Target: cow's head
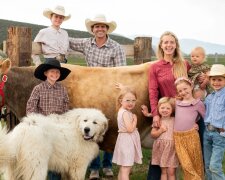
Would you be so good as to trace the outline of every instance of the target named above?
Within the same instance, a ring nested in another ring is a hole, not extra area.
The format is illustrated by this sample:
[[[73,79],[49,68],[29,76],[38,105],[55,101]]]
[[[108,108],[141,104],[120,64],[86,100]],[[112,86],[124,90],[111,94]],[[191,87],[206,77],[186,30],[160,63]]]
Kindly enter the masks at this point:
[[[8,70],[9,71],[11,67],[11,61],[8,57],[7,59],[0,59],[0,75],[7,74]]]

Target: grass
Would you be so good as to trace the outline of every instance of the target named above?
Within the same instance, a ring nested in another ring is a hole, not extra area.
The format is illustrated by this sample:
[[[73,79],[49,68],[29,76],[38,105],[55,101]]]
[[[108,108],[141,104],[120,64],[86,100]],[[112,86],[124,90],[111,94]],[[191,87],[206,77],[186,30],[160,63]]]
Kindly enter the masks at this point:
[[[84,58],[83,58],[79,56],[70,56],[68,59],[68,63],[71,64],[79,65],[84,66],[86,66],[86,62],[85,62]],[[216,64],[224,64],[225,66],[225,55],[223,56],[221,56],[216,59],[215,57],[211,56],[206,58],[206,63],[211,64],[209,65]],[[131,57],[126,59],[127,61],[127,65],[133,65],[134,63],[133,57],[132,59]],[[186,59],[189,61],[190,61],[190,58],[188,57],[183,57]],[[156,58],[156,57],[152,57],[152,61],[157,59]]]
[[[143,158],[143,164],[139,165],[140,164],[135,164],[132,168],[132,174],[130,176],[130,180],[146,180],[149,166],[149,164],[151,157],[151,150],[149,149],[142,148]],[[116,180],[118,174],[119,168],[120,167],[114,164],[113,165],[114,178],[109,179],[112,180]],[[178,180],[182,180],[182,173],[179,167],[178,172],[178,176],[179,176]],[[224,156],[223,165],[223,170],[225,174],[225,154]],[[101,152],[100,155],[102,160],[102,158],[103,154],[101,150]],[[100,171],[100,176],[103,177],[102,171]],[[87,174],[87,178],[89,175],[89,171]],[[103,178],[101,179],[105,179],[107,178]],[[88,178],[85,179],[88,180]]]

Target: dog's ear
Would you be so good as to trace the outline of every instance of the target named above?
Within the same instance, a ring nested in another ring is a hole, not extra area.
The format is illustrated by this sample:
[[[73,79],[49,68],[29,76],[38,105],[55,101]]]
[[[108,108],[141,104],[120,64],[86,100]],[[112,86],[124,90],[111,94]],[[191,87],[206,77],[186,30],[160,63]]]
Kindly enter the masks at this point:
[[[104,130],[102,134],[103,135],[107,132],[108,128],[108,122],[106,122],[102,125],[104,126]],[[110,120],[109,118],[108,121]]]

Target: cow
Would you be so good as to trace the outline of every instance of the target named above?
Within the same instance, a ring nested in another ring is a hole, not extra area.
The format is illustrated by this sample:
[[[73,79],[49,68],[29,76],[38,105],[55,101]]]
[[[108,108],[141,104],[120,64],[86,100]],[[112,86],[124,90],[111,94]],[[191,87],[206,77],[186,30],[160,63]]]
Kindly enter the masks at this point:
[[[142,146],[146,148],[151,148],[153,140],[151,138],[149,133],[151,127],[152,119],[144,117],[141,111],[141,105],[144,104],[149,105],[148,88],[148,72],[151,62],[143,63],[145,64],[117,67],[89,67],[67,64],[61,65],[71,70],[71,72],[67,78],[61,82],[67,88],[70,100],[70,108],[96,108],[101,110],[109,120],[109,128],[104,138],[104,140],[100,145],[100,149],[111,152],[113,151],[118,132],[117,121],[117,112],[116,103],[119,90],[115,88],[115,83],[118,82],[133,87],[137,93],[137,102],[134,111],[138,118],[138,122],[137,126],[140,134]],[[8,80],[5,84],[4,90],[5,92],[5,103],[16,116],[20,119],[26,114],[26,104],[34,86],[41,82],[33,76],[35,68],[33,65],[28,67],[12,67],[8,73]]]

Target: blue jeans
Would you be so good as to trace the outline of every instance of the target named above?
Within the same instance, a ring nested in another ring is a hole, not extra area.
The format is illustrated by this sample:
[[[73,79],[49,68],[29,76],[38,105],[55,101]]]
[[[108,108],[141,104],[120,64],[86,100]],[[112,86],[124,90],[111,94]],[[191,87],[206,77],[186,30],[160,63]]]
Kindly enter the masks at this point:
[[[223,158],[225,150],[225,137],[221,136],[217,131],[211,132],[213,131],[209,131],[208,132],[207,127],[204,132],[204,136],[203,141],[204,139],[204,153],[205,169],[207,180],[225,180],[225,176],[223,172],[222,165]]]
[[[48,180],[61,180],[61,175],[59,173],[51,171],[48,171]]]
[[[102,167],[105,168],[112,168],[112,153],[106,152],[104,150],[103,155]],[[90,170],[99,170],[101,166],[100,155],[100,154],[91,162],[90,166]]]

